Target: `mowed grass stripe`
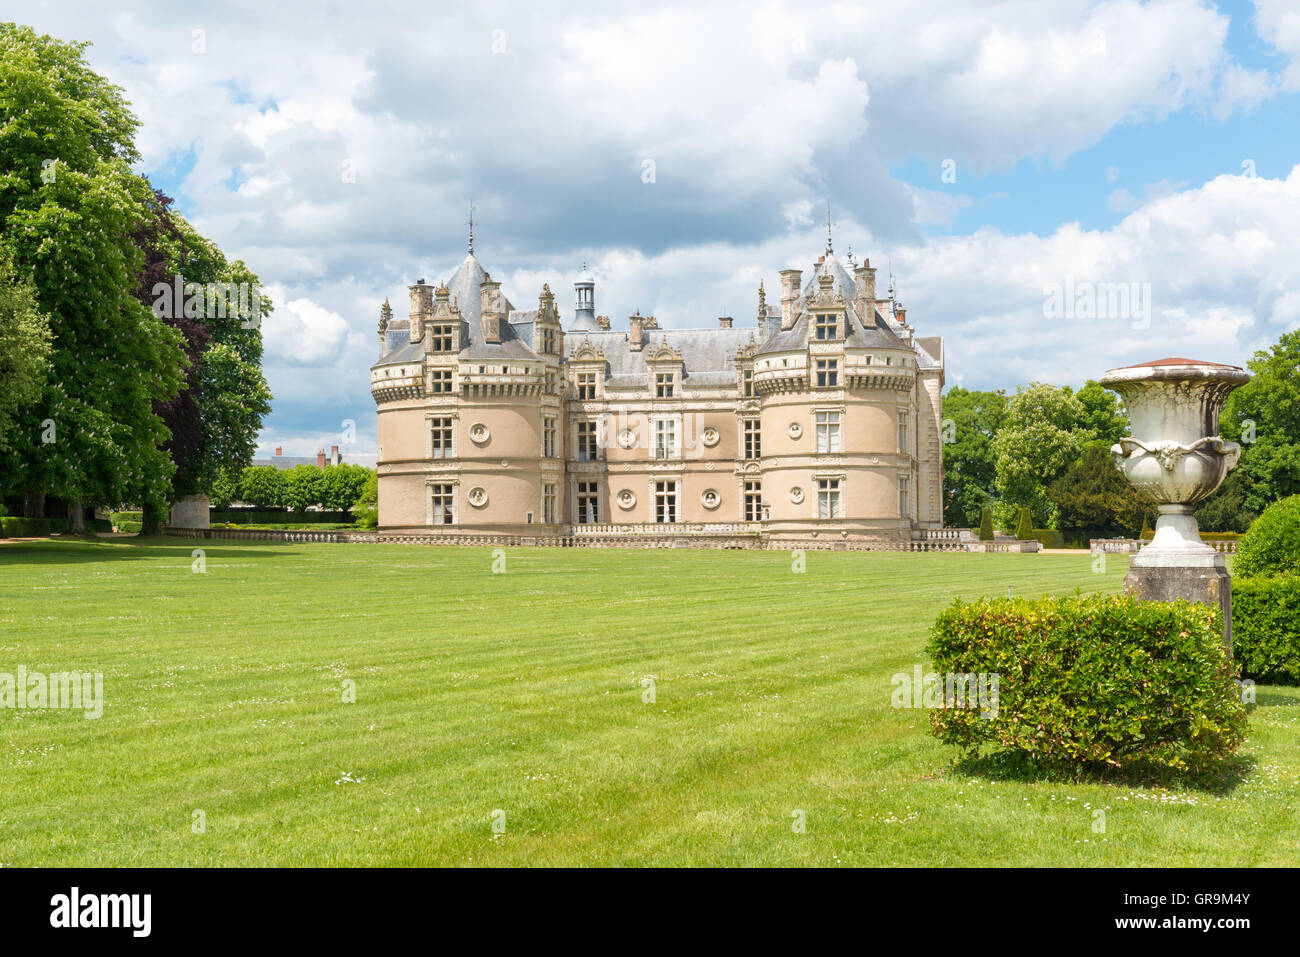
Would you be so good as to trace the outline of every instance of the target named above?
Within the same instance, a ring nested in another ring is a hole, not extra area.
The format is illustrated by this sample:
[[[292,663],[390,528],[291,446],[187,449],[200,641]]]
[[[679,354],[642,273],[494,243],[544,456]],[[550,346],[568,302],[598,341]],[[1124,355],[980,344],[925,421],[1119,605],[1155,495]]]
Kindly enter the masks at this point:
[[[0,713],[0,767],[9,783],[0,813],[0,864],[810,864],[1168,864],[1171,845],[1186,863],[1265,863],[1296,851],[1296,722],[1270,715],[1300,712],[1295,689],[1270,689],[1274,703],[1257,710],[1250,748],[1266,768],[1224,798],[1103,786],[967,780],[953,769],[953,754],[929,737],[925,712],[890,707],[890,675],[923,663],[929,623],[952,596],[1119,591],[1125,561],[1093,574],[1091,557],[808,552],[800,575],[785,552],[506,549],[506,574],[492,574],[492,549],[166,541],[0,545],[0,665],[104,670],[108,708],[98,722],[63,713]],[[1085,803],[1111,805],[1107,840],[1095,840]],[[1245,841],[1234,834],[1242,813],[1261,821]],[[341,702],[343,679],[357,681],[357,703]],[[193,809],[207,813],[207,833],[191,832]],[[205,549],[206,573],[191,572],[193,548]],[[790,830],[794,811],[807,814],[807,834]],[[506,832],[493,837],[491,814],[506,813]],[[645,678],[655,680],[656,701],[642,702]]]

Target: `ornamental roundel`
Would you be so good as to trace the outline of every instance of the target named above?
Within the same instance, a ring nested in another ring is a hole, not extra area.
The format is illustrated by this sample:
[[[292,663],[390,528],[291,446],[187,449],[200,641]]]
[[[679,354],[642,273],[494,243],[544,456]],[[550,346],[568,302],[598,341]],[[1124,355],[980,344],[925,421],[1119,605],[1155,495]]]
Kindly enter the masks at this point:
[[[468,500],[471,505],[477,508],[482,508],[488,503],[488,495],[485,489],[481,487],[474,487],[468,494]]]
[[[701,441],[707,447],[713,447],[717,445],[720,439],[720,434],[717,428],[711,426],[704,428],[701,434]]]
[[[637,433],[632,429],[622,429],[618,436],[618,443],[621,448],[627,450],[635,447],[638,439]]]
[[[475,443],[481,445],[486,443],[490,437],[490,431],[487,426],[481,423],[477,423],[472,425],[469,431],[469,437]]]
[[[799,504],[803,502],[804,498],[804,490],[800,487],[791,487],[790,496],[792,503]]]
[[[705,490],[701,495],[701,503],[707,509],[716,509],[720,504],[720,496],[716,490],[710,488]]]
[[[788,428],[788,433],[792,439],[799,439],[802,434],[802,426],[796,422],[792,422]]]
[[[617,504],[623,509],[630,509],[636,505],[636,497],[634,493],[628,489],[621,490],[617,497]]]

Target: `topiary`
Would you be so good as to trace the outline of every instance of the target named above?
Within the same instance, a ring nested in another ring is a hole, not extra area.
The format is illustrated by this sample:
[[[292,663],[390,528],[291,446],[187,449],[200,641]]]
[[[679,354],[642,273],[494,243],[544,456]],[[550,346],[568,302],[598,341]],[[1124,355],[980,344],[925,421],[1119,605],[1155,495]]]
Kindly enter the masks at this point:
[[[1015,532],[1017,540],[1033,540],[1035,536],[1029,507],[1022,507],[1020,510],[1018,524]]]
[[[990,507],[986,506],[981,509],[978,536],[981,541],[992,541],[994,537],[992,511]]]
[[[1294,495],[1270,504],[1251,525],[1239,543],[1233,568],[1234,574],[1240,577],[1267,575],[1300,574],[1300,495]]]

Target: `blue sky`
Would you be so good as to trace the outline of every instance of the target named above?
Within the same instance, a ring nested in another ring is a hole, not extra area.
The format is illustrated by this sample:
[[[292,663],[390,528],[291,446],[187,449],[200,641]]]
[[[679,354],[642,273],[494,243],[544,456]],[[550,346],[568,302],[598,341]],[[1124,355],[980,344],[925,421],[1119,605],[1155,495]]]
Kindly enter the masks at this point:
[[[1289,0],[1058,0],[925,0],[898,2],[534,5],[501,2],[425,11],[390,1],[313,4],[309,31],[295,8],[239,0],[219,5],[27,3],[0,14],[67,39],[91,40],[91,64],[124,87],[141,121],[142,168],[200,230],[255,269],[277,304],[266,324],[266,373],[276,399],[261,444],[304,455],[338,441],[345,419],[357,422],[357,441],[344,451],[362,461],[376,446],[368,384],[379,304],[387,295],[401,313],[407,283],[448,277],[464,254],[466,206],[477,206],[476,252],[518,308],[530,307],[547,281],[571,314],[571,284],[585,260],[597,276],[597,308],[619,327],[636,308],[674,327],[714,325],[719,314],[752,324],[759,280],[776,289],[779,269],[810,266],[824,245],[826,203],[831,203],[837,245],[894,272],[917,334],[945,337],[949,385],[1011,389],[1032,379],[1078,384],[1114,366],[1176,354],[1240,363],[1300,321],[1300,133],[1300,4]],[[1150,289],[1150,315],[1062,321],[1043,305],[1054,288],[1119,282]]]

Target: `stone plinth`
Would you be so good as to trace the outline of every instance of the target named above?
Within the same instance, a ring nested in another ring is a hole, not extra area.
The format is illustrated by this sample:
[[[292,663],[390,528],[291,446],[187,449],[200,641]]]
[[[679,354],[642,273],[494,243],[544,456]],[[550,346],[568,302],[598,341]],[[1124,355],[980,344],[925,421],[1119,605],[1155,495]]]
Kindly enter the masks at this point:
[[[1217,605],[1221,613],[1224,643],[1228,654],[1232,654],[1231,580],[1224,556],[1215,552],[1200,565],[1151,563],[1138,564],[1145,550],[1133,560],[1125,580],[1124,591],[1140,600],[1149,601],[1172,601],[1181,598],[1200,603]]]

